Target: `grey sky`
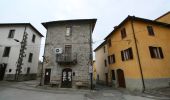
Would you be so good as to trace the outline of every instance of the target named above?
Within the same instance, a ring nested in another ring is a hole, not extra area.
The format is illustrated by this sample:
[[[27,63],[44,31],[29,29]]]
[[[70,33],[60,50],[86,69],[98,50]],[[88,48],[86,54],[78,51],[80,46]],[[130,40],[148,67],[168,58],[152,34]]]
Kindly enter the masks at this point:
[[[8,23],[25,22],[29,22],[32,24],[45,36],[46,32],[45,28],[41,25],[42,22],[60,20],[70,19],[89,18],[96,18],[98,19],[93,35],[93,40],[99,42],[95,42],[93,49],[103,41],[99,41],[100,40],[104,39],[113,29],[113,27],[117,25],[124,19],[129,15],[134,15],[138,17],[141,17],[150,19],[154,19],[167,12],[170,11],[170,0],[0,0],[0,23]],[[44,38],[42,41],[42,47],[43,47],[44,42]],[[43,50],[42,48],[41,53],[40,57],[41,55],[42,57]]]

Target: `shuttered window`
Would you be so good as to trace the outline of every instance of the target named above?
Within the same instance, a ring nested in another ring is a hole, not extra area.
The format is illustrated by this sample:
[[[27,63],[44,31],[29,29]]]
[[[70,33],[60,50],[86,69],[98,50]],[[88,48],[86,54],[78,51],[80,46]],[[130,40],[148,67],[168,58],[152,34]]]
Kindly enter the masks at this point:
[[[122,61],[124,61],[128,60],[133,59],[133,53],[132,48],[127,48],[129,49],[123,50],[121,51],[121,55]]]
[[[115,55],[113,54],[110,56],[108,56],[108,63],[111,64],[115,63]]]
[[[126,37],[126,29],[124,28],[122,29],[121,30],[121,35],[122,39]]]
[[[149,46],[149,50],[150,52],[151,58],[163,59],[164,57],[162,50],[162,48],[160,47],[155,47]]]
[[[148,33],[150,36],[154,36],[154,31],[152,26],[147,26]]]
[[[113,55],[115,54],[111,55],[111,62],[112,64],[115,63],[115,55]]]

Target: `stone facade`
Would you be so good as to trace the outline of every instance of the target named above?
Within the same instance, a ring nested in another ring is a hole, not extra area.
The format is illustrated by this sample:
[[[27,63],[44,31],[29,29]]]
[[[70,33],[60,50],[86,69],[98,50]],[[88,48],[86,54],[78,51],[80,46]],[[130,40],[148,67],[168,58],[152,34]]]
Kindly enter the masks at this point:
[[[72,85],[69,87],[76,87],[76,84],[80,83],[85,85],[88,86],[89,84],[90,79],[89,74],[89,66],[91,66],[92,62],[92,45],[91,47],[92,41],[92,37],[91,39],[93,29],[96,21],[96,19],[88,19],[84,20],[74,20],[60,21],[43,23],[43,24],[47,29],[47,33],[45,49],[44,57],[45,57],[44,65],[44,69],[45,73],[44,78],[45,84],[47,80],[48,82],[46,83],[58,83],[60,87],[61,86],[66,83],[63,82],[66,77],[66,81]],[[66,51],[67,45],[70,48],[68,52],[70,52],[70,56],[65,56],[64,59],[58,56],[62,55],[67,55]],[[59,54],[55,52],[55,48],[60,48],[61,52]],[[47,74],[46,69],[50,69],[50,73],[49,77],[47,77],[48,73]],[[64,70],[65,70],[70,70],[65,77]],[[69,26],[70,35],[67,35],[67,29]],[[70,61],[66,61],[69,57]],[[66,87],[68,86],[64,86],[62,87]]]

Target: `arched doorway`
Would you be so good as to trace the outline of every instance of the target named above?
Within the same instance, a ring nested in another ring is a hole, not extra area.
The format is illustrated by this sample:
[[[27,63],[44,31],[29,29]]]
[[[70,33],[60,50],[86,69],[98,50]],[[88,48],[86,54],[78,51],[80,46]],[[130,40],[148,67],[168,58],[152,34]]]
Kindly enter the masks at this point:
[[[70,88],[72,87],[72,69],[68,68],[66,68],[62,70],[62,82],[61,87]]]
[[[124,74],[123,70],[119,69],[118,68],[117,72],[118,81],[119,87],[127,88],[126,87],[125,81]]]

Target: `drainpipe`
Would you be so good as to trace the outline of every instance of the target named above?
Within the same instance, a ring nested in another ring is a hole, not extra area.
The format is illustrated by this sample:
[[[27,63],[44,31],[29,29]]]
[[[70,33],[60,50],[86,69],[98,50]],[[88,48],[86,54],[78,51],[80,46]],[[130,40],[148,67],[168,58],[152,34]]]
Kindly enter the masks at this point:
[[[142,92],[146,91],[145,90],[145,84],[143,74],[143,72],[140,59],[139,54],[138,45],[137,44],[137,40],[135,34],[134,27],[133,23],[134,25],[133,21],[134,23],[134,15],[131,20],[132,29],[133,33],[132,31],[133,35],[133,37],[135,41],[135,46],[137,54],[138,61],[140,70],[141,78],[143,86],[143,88]]]
[[[92,24],[90,24],[90,42],[89,40],[90,46],[90,62],[89,66],[90,64],[89,68],[91,65],[92,69],[92,71],[93,71],[93,66],[92,66],[93,58],[92,45]],[[93,87],[93,72],[92,72],[90,72],[90,86],[91,84],[90,88],[92,91]]]

